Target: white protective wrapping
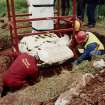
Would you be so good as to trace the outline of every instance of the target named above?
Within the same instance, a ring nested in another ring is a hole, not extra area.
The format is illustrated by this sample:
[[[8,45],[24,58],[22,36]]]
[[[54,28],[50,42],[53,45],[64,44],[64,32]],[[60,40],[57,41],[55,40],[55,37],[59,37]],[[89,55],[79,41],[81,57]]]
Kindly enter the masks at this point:
[[[19,48],[20,52],[25,52],[33,56],[35,56],[45,63],[47,64],[60,63],[64,62],[64,61],[69,59],[73,57],[74,56],[72,51],[71,51],[67,45],[69,44],[69,40],[67,36],[65,34],[65,36],[60,38],[56,35],[52,33],[45,35],[37,35],[24,37],[20,42],[19,44]],[[66,42],[63,44],[61,43]]]
[[[54,7],[53,6],[45,7],[36,7],[32,6],[32,18],[41,18],[50,17],[54,17]],[[32,25],[33,29],[39,30],[43,30],[54,29],[54,21],[52,20],[41,20],[39,21],[32,21]],[[32,5],[44,5],[48,4],[49,5],[53,5],[54,4],[54,0],[30,0],[32,1]]]
[[[57,63],[57,62],[61,63],[68,59],[73,57],[73,52],[66,46],[62,46],[55,44],[51,45],[51,44],[47,46],[42,48],[42,50],[38,50],[38,55],[41,61],[45,62],[46,64],[50,64]]]
[[[104,59],[101,59],[93,62],[93,67],[97,69],[101,69],[105,68],[105,63]]]

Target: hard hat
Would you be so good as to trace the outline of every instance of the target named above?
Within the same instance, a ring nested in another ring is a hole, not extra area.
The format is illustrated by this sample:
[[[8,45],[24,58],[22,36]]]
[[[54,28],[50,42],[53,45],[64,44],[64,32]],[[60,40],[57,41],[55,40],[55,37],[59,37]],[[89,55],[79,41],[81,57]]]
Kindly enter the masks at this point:
[[[75,36],[75,38],[78,44],[80,44],[84,42],[85,42],[86,38],[86,32],[84,31],[79,31]]]
[[[79,20],[75,20],[75,22],[74,27],[75,31],[79,31],[80,29],[80,21]]]

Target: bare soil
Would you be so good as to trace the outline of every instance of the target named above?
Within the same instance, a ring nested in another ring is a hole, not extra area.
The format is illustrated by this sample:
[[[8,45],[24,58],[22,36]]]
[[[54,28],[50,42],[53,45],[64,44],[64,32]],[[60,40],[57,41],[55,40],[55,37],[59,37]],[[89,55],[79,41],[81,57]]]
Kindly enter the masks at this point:
[[[70,105],[105,105],[105,70],[102,70],[101,72],[95,75],[93,79],[91,79],[87,85],[81,89],[79,96],[73,97],[72,102],[71,101]]]

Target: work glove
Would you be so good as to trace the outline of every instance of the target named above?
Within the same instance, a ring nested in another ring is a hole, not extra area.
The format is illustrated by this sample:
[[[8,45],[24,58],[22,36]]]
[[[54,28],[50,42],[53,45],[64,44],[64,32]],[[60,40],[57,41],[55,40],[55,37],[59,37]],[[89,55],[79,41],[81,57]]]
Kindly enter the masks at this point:
[[[78,68],[78,64],[76,59],[72,64],[72,68],[75,70],[79,69]]]
[[[78,65],[78,63],[76,59],[72,64],[74,65]]]

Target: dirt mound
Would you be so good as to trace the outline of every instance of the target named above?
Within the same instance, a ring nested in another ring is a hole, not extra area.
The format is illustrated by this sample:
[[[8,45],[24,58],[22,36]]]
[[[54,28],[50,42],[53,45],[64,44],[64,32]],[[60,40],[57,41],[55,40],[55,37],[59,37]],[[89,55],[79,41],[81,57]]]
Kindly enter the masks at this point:
[[[60,96],[55,103],[55,105],[105,105],[105,70],[100,71],[98,74],[97,74],[94,76],[90,74],[87,74],[83,75],[83,77],[81,83],[78,83],[77,86],[76,86],[65,92],[60,95]]]
[[[100,74],[95,75],[93,79],[91,79],[89,83],[83,88],[82,88],[80,93],[78,97],[75,97],[73,98],[71,103],[69,104],[74,105],[105,105],[105,70],[104,70],[100,72]]]

